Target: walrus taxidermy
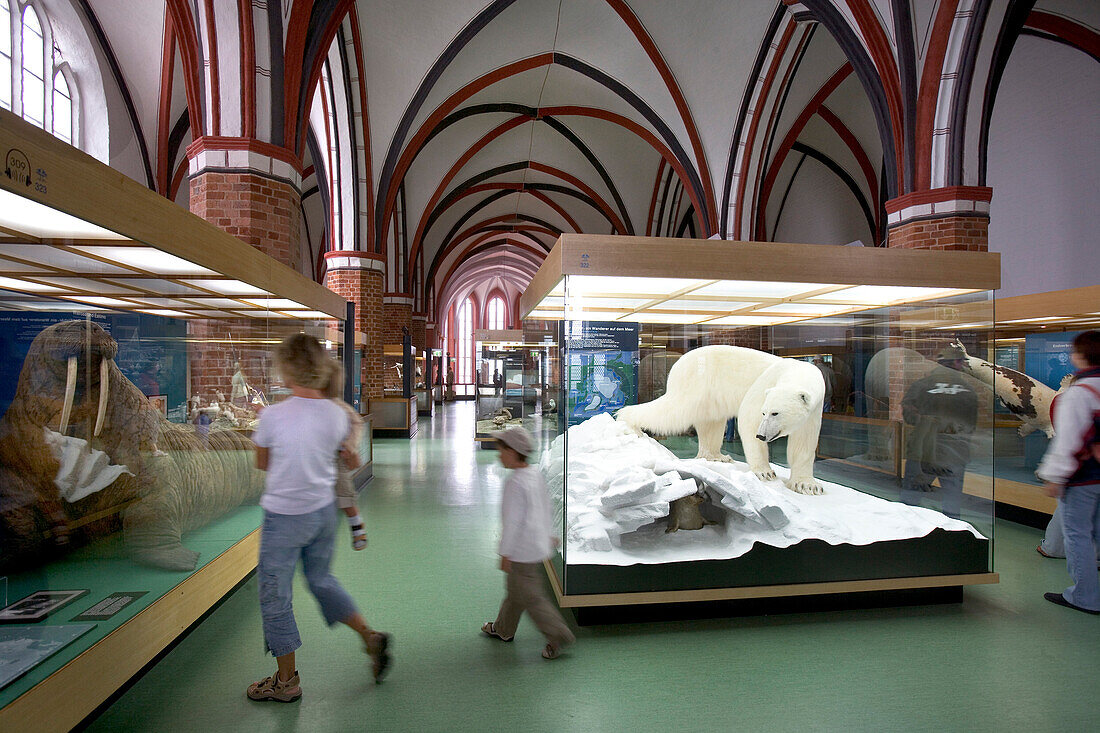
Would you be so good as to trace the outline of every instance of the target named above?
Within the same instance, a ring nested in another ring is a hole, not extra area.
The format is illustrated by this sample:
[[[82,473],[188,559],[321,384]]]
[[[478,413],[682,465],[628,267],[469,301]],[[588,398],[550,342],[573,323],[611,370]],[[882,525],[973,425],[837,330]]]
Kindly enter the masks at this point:
[[[263,473],[253,468],[253,443],[235,431],[211,431],[204,441],[190,426],[168,422],[114,362],[119,346],[99,324],[75,320],[49,325],[34,338],[23,365],[12,404],[0,422],[0,565],[6,572],[52,559],[72,547],[117,532],[120,518],[125,543],[136,561],[170,570],[191,571],[200,554],[181,545],[182,532],[200,527],[235,507],[258,498],[263,489]],[[78,498],[62,496],[58,444],[82,446],[89,456],[102,452],[117,478],[103,489]]]

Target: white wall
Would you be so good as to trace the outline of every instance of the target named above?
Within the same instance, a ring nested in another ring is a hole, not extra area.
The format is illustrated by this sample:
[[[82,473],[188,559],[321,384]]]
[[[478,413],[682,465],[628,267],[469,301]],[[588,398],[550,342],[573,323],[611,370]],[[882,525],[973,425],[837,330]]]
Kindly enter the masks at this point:
[[[807,157],[799,169],[771,239],[778,242],[827,244],[844,244],[861,239],[867,246],[874,243],[861,209],[851,190],[833,173],[817,160]],[[778,201],[782,199],[784,191],[777,186],[770,195]],[[789,156],[798,156],[795,151]]]
[[[990,250],[1002,253],[1002,288],[997,294],[1002,297],[1093,285],[1100,281],[1100,123],[1097,118],[1097,103],[1100,98],[1100,64],[1080,51],[1046,40],[1025,36],[1018,40],[1002,78],[991,122],[988,152],[987,184],[993,188],[989,234]]]

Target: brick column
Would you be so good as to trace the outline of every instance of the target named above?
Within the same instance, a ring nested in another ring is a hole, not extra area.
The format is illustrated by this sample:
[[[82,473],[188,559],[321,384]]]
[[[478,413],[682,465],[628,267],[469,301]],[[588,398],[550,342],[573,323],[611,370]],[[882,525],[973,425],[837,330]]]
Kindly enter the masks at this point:
[[[249,385],[266,393],[275,379],[273,363],[273,350],[269,345],[252,343],[253,339],[278,338],[283,334],[269,330],[268,324],[259,321],[236,319],[197,319],[190,322],[188,331],[189,377],[189,396],[197,395],[201,397],[204,405],[213,402],[220,391],[228,400],[232,393],[232,378],[239,362],[241,371]]]
[[[355,330],[364,335],[362,349],[361,379],[362,387],[361,394],[364,401],[369,398],[379,398],[383,396],[383,306],[384,274],[385,262],[381,256],[355,251],[332,251],[325,254],[327,268],[324,285],[338,294],[355,303]]]
[[[424,351],[427,347],[427,314],[413,312],[411,318],[410,332],[412,341],[412,345],[420,351]]]
[[[277,260],[300,272],[310,272],[310,262],[303,262],[300,250],[301,212],[301,164],[290,151],[257,141],[234,138],[201,137],[188,147],[191,211]]]
[[[888,247],[946,250],[988,251],[988,234],[989,212],[992,189],[987,187],[957,186],[910,193],[885,202],[888,218],[888,230],[887,243]]]
[[[410,294],[402,293],[384,293],[383,298],[383,339],[385,344],[401,344],[403,337],[403,328],[409,328],[411,337],[411,329],[413,298]]]

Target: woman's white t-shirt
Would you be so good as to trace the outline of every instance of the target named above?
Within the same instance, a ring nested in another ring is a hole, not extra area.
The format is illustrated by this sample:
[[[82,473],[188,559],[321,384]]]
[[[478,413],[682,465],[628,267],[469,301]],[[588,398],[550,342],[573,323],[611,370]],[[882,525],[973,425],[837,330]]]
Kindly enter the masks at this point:
[[[315,511],[333,502],[336,477],[335,455],[350,428],[348,416],[338,405],[327,399],[315,399],[293,396],[280,403],[265,407],[253,436],[254,444],[270,450],[264,491],[259,504],[267,511],[278,514],[297,515]]]

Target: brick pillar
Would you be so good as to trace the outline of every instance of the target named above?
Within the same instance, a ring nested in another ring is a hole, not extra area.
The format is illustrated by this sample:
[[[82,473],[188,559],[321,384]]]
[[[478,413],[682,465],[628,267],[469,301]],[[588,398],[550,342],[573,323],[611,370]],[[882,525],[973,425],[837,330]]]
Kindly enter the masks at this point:
[[[189,382],[188,398],[194,395],[201,397],[205,406],[217,400],[217,392],[221,392],[227,400],[232,396],[232,378],[238,366],[250,386],[267,393],[275,379],[273,364],[273,351],[269,345],[252,343],[256,340],[281,337],[278,332],[270,331],[266,322],[240,319],[198,319],[188,322]]]
[[[411,317],[411,323],[410,330],[413,346],[422,352],[428,348],[427,341],[427,313],[413,313]]]
[[[361,396],[364,401],[369,398],[379,398],[383,396],[383,306],[384,274],[385,262],[381,256],[355,251],[332,251],[325,254],[327,268],[324,285],[341,296],[355,303],[355,330],[363,335],[361,374]]]
[[[404,293],[384,293],[383,298],[383,339],[385,344],[401,344],[403,340],[403,328],[409,328],[411,333],[411,327],[413,299],[411,295]]]
[[[888,247],[947,250],[988,251],[989,206],[992,194],[991,187],[957,186],[910,193],[886,202],[885,207],[888,214],[888,230],[887,243]]]
[[[191,211],[277,260],[301,272],[311,272],[310,262],[301,260],[301,163],[288,151],[269,144],[235,138],[201,137],[188,147]]]

